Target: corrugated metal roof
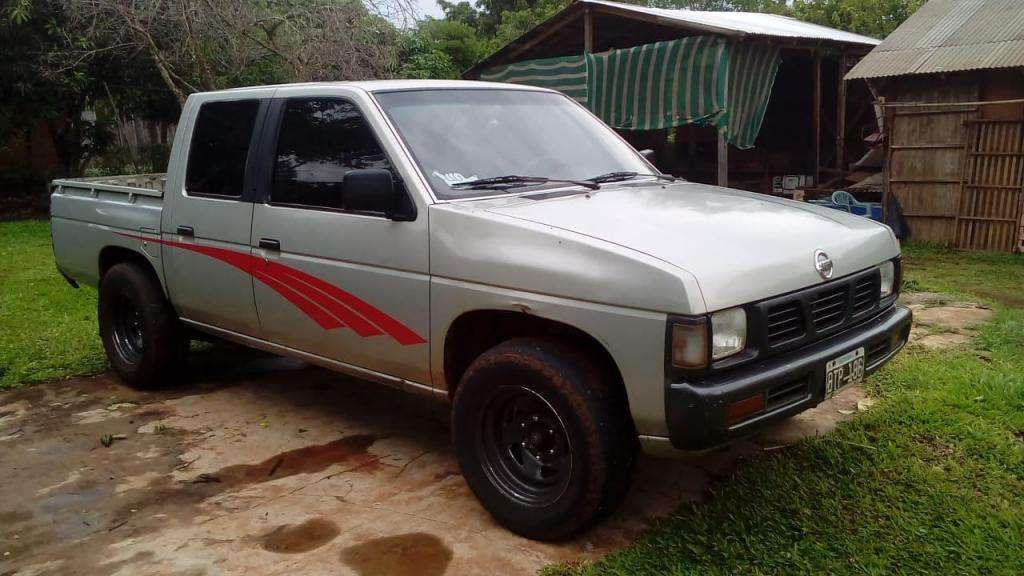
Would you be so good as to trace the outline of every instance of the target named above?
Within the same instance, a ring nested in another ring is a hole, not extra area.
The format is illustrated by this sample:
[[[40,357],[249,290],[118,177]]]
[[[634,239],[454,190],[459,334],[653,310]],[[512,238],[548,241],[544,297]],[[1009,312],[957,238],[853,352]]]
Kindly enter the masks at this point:
[[[674,28],[682,31],[679,36],[694,34],[717,34],[733,38],[746,38],[785,39],[793,43],[845,45],[853,52],[860,53],[878,45],[880,41],[873,38],[772,14],[737,12],[713,12],[651,8],[605,0],[573,0],[560,11],[488,56],[463,73],[465,78],[475,78],[483,69],[520,60],[565,55],[567,48],[562,46],[546,51],[543,46],[552,44],[559,45],[558,39],[551,41],[551,35],[567,26],[580,24],[584,13],[588,11],[605,19],[611,17],[642,24],[650,24],[652,28]],[[638,40],[635,44],[643,44],[651,40]],[[602,35],[600,28],[594,35]],[[642,29],[641,25],[630,28]],[[579,38],[582,47],[582,33]]]
[[[1024,3],[1020,0],[931,0],[894,31],[847,74],[846,79],[867,78],[997,68],[1024,67]]]
[[[652,8],[603,0],[578,0],[575,4],[612,7],[617,10],[652,16],[681,24],[687,24],[733,36],[749,35],[800,39],[823,40],[873,46],[878,45],[880,41],[874,38],[801,21],[793,18],[772,14],[745,12],[719,12]]]

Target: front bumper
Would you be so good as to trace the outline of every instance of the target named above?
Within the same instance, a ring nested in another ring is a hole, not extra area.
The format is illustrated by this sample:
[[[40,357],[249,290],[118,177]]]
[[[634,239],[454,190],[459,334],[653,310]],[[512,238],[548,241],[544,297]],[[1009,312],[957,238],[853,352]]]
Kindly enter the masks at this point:
[[[684,450],[703,450],[724,444],[736,438],[748,435],[767,424],[778,421],[818,405],[824,400],[825,365],[830,360],[860,347],[865,347],[866,364],[865,373],[870,374],[888,361],[907,343],[912,317],[910,309],[894,305],[874,318],[820,341],[761,361],[694,380],[669,384],[666,397],[666,415],[670,441],[674,448]],[[746,419],[731,423],[726,420],[730,404],[764,393],[765,407],[763,411]]]

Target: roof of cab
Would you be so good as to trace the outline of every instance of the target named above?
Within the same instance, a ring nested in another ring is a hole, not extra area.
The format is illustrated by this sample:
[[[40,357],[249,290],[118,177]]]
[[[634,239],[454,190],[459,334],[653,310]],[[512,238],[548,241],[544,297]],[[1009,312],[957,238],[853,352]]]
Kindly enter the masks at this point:
[[[341,86],[358,88],[367,92],[377,92],[401,90],[432,89],[451,89],[455,88],[472,89],[507,89],[551,92],[545,88],[516,84],[460,80],[368,80],[359,81],[318,82],[242,87],[202,93],[200,94],[222,94],[278,88],[305,87],[320,87]]]

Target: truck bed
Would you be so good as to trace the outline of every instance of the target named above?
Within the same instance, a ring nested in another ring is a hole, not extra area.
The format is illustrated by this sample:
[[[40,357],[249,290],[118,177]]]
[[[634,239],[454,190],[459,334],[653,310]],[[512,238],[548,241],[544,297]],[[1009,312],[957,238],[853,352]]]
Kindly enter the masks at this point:
[[[96,286],[99,280],[100,256],[103,250],[120,247],[139,251],[140,237],[159,238],[165,174],[128,175],[55,180],[51,183],[51,231],[57,267],[64,275],[80,283]],[[157,265],[160,255],[158,243],[143,247],[143,253]],[[159,274],[162,267],[156,266]]]

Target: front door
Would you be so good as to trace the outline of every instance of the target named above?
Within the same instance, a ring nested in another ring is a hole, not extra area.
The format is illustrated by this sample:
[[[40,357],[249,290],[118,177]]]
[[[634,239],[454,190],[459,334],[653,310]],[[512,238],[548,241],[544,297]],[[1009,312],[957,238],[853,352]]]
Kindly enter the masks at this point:
[[[371,168],[395,170],[356,101],[332,95],[276,98],[267,121],[269,149],[261,156],[270,167],[264,179],[265,202],[255,204],[252,237],[254,255],[264,258],[264,266],[255,272],[254,292],[264,338],[305,352],[424,384],[429,384],[429,353],[427,340],[429,324],[428,238],[425,209],[412,221],[393,221],[380,214],[355,209],[343,184],[344,175],[351,170]],[[395,184],[401,188],[401,178],[394,174]]]
[[[181,130],[191,130],[190,149],[177,154],[188,161],[184,173],[169,175],[162,229],[164,271],[170,296],[180,316],[188,320],[251,336],[258,335],[259,327],[252,287],[250,242],[253,206],[250,180],[252,157],[249,153],[256,139],[257,125],[269,100],[247,99],[201,101],[192,127],[182,125]]]

